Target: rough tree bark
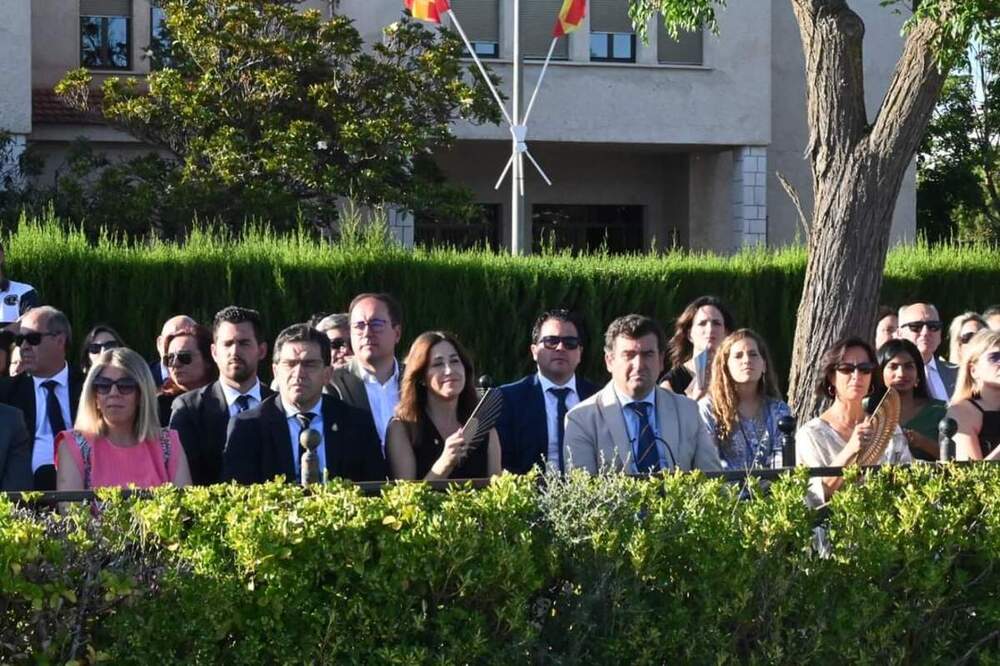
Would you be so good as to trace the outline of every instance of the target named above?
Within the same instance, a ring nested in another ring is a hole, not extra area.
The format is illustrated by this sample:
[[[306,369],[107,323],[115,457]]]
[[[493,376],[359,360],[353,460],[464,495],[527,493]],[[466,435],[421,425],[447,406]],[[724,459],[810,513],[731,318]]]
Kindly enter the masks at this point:
[[[807,115],[810,134],[807,153],[812,165],[814,202],[808,245],[809,254],[802,297],[798,310],[788,396],[799,421],[818,415],[824,401],[813,393],[822,354],[833,342],[849,334],[871,338],[881,285],[893,212],[903,177],[915,153],[945,81],[946,72],[938,66],[932,46],[935,25],[929,21],[919,21],[907,35],[904,48],[876,118],[870,123],[865,111],[862,48],[865,25],[845,0],[790,0],[799,26],[806,64]]]

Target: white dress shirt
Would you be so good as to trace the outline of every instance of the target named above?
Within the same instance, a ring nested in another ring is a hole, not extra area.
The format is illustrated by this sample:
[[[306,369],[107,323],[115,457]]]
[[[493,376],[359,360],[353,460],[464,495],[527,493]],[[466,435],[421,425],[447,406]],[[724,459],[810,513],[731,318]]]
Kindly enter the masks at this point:
[[[950,397],[941,377],[936,363],[936,359],[933,356],[925,365],[925,372],[928,384],[928,389],[932,398],[948,402]]]
[[[566,399],[566,411],[581,402],[576,387],[575,374],[566,384],[560,385],[554,383],[539,372],[537,376],[544,398],[546,417],[548,444],[547,453],[547,462],[557,471],[561,445],[558,440],[558,397],[548,390],[555,388],[567,388],[571,390]]]
[[[282,403],[282,408],[285,413],[290,439],[296,479],[300,477],[301,456],[299,438],[303,429],[296,417],[299,413],[311,412],[314,416],[308,428],[318,431],[320,438],[320,443],[316,450],[319,460],[320,475],[321,479],[326,468],[325,440],[322,413],[322,395],[315,405],[300,412],[293,406]]]
[[[637,412],[627,406],[632,402],[645,402],[652,406],[648,411],[649,425],[654,435],[660,469],[664,470],[673,468],[671,459],[667,454],[666,447],[658,424],[656,404],[656,390],[655,386],[645,397],[634,399],[622,394],[615,385],[614,390],[622,410],[627,432],[632,450],[632,456],[629,462],[627,473],[632,474],[638,473],[637,462],[640,421]]]
[[[220,380],[230,417],[235,416],[239,411],[239,407],[235,402],[237,398],[243,395],[239,390],[231,387],[224,382]],[[250,397],[248,405],[248,409],[254,408],[261,403],[260,383],[257,379],[253,386],[245,395]]]
[[[36,408],[35,418],[34,447],[32,454],[32,472],[36,471],[41,466],[54,464],[54,438],[57,433],[53,433],[47,417],[47,401],[48,391],[42,387],[42,383],[52,380],[58,382],[55,392],[60,404],[64,422],[67,428],[73,428],[70,406],[70,399],[68,385],[69,372],[68,365],[55,375],[47,378],[33,376]]]
[[[361,373],[361,377],[366,391],[373,418],[384,454],[386,430],[389,420],[393,417],[395,409],[399,402],[399,366],[394,358],[393,375],[384,383],[380,383],[374,374],[370,373],[362,367],[358,366]]]

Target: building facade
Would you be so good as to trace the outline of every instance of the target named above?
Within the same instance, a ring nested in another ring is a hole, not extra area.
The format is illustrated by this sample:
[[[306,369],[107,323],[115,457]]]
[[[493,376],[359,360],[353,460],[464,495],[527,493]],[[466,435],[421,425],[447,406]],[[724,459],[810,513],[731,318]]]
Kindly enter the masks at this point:
[[[729,252],[747,245],[779,246],[804,237],[797,212],[778,181],[779,173],[797,189],[807,215],[811,207],[811,174],[804,152],[807,141],[804,62],[797,27],[788,0],[731,0],[719,16],[719,34],[701,31],[669,37],[658,20],[649,26],[646,44],[636,38],[626,12],[627,0],[589,0],[587,17],[579,30],[559,40],[528,125],[528,148],[553,182],[548,187],[530,165],[526,166],[524,235],[539,243],[582,249],[604,246],[614,252],[681,247]],[[103,75],[147,73],[161,15],[147,0],[3,0],[0,15],[0,86],[14,93],[0,99],[0,127],[35,145],[53,170],[69,140],[85,135],[102,150],[123,154],[143,151],[142,145],[93,118],[65,112],[50,91],[67,70],[84,65]],[[435,155],[444,175],[471,188],[484,214],[471,236],[498,246],[510,245],[510,179],[493,188],[512,150],[508,127],[455,123],[456,145]],[[511,96],[514,19],[511,0],[450,0],[477,53],[501,78],[504,95]],[[873,113],[881,100],[902,47],[900,28],[906,17],[861,0],[852,4],[866,24],[865,67],[869,112]],[[551,29],[562,0],[520,0],[525,99],[530,98],[551,42]],[[380,40],[383,28],[400,18],[402,0],[310,0],[302,5],[350,16],[366,41]],[[896,205],[893,238],[913,239],[915,228],[915,172],[911,168]],[[416,220],[415,240],[469,240],[469,226]],[[398,216],[401,237],[413,238],[412,217]]]

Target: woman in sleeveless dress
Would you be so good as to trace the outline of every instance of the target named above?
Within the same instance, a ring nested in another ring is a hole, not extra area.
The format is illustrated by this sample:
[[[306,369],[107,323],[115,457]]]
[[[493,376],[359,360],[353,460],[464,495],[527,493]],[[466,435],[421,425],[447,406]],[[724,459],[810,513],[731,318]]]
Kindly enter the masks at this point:
[[[501,464],[499,440],[495,429],[482,433],[473,441],[465,441],[462,428],[477,403],[477,395],[471,380],[475,373],[469,356],[453,334],[440,331],[424,332],[414,341],[406,358],[396,415],[389,423],[386,439],[386,451],[391,477],[397,479],[422,479],[426,480],[484,478],[500,473]]]
[[[984,329],[976,334],[966,346],[948,413],[958,423],[958,431],[954,438],[957,458],[961,460],[1000,460],[1000,332]]]
[[[156,401],[157,390],[147,363],[140,355],[130,349],[119,347],[103,352],[92,366],[85,380],[73,429],[59,433],[55,441],[58,490],[81,490],[99,487],[132,485],[144,488],[170,483],[179,486],[190,485],[191,479],[185,454],[175,431],[160,429]]]
[[[675,332],[668,345],[670,354],[671,366],[660,379],[662,387],[697,401],[708,394],[712,362],[716,350],[726,336],[735,329],[734,319],[722,302],[714,296],[702,296],[689,303],[675,322]]]

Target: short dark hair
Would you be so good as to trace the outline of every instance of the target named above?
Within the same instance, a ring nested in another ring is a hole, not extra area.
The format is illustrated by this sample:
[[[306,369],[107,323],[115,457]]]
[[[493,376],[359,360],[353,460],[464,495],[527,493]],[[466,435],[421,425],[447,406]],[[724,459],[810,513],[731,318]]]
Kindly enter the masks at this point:
[[[250,323],[252,327],[256,341],[261,342],[264,338],[260,314],[257,310],[236,306],[227,306],[216,313],[213,319],[212,330],[212,338],[215,339],[218,330],[222,323],[227,323],[235,325],[243,323]]]
[[[545,323],[550,320],[555,320],[571,324],[576,328],[578,337],[582,345],[586,347],[586,334],[581,317],[565,308],[554,308],[541,313],[536,319],[533,325],[531,333],[531,340],[533,344],[537,344],[541,336],[541,330]]]
[[[877,350],[877,355],[879,364],[880,380],[887,364],[896,356],[902,354],[908,354],[914,362],[917,370],[917,383],[913,390],[914,398],[931,399],[927,387],[926,373],[921,353],[914,343],[906,339],[890,339]]]
[[[830,392],[832,388],[829,378],[836,370],[836,366],[840,364],[847,350],[855,347],[864,349],[870,362],[877,366],[879,362],[875,350],[868,342],[857,336],[851,336],[837,341],[822,355],[820,373],[815,390],[817,395],[827,399],[831,397]],[[880,372],[874,372],[870,386],[873,393],[879,393],[882,382]]]
[[[876,324],[886,317],[891,315],[892,316],[897,316],[898,312],[898,309],[888,305],[883,304],[878,307],[876,318]]]
[[[295,343],[310,342],[315,343],[319,348],[323,366],[329,366],[331,362],[331,350],[328,338],[307,323],[299,323],[289,326],[280,332],[275,342],[272,359],[275,364],[279,361],[282,348],[286,343]]]
[[[620,336],[632,339],[638,339],[652,333],[656,336],[659,352],[665,351],[665,334],[660,324],[652,318],[638,314],[630,314],[618,318],[611,322],[605,334],[605,352],[613,351],[615,339]]]
[[[403,315],[400,303],[390,294],[383,292],[367,292],[356,295],[351,302],[348,309],[348,314],[352,313],[355,306],[361,301],[367,299],[374,299],[383,303],[386,307],[388,311],[391,325],[396,326],[402,324]]]

